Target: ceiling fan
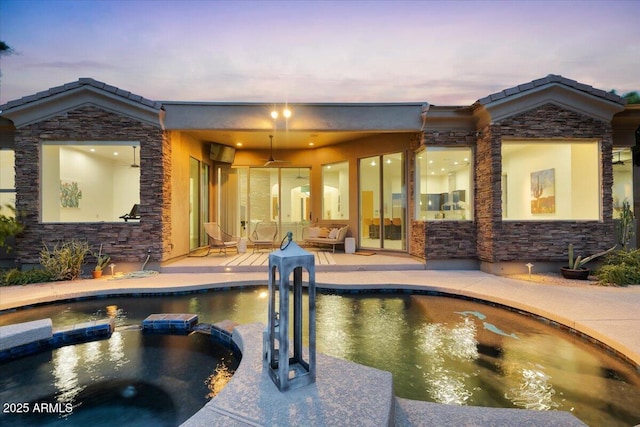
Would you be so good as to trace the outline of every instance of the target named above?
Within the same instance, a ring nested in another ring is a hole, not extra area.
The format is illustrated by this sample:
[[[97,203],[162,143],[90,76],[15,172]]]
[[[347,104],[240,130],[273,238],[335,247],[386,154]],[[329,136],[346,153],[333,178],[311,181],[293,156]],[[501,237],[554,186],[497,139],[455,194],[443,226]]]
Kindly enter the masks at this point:
[[[140,166],[140,165],[136,163],[136,146],[133,146],[133,164],[131,164],[131,168],[139,168]]]
[[[612,162],[612,165],[623,165],[625,164],[624,161],[621,160],[621,153],[622,152],[618,151],[618,160]]]
[[[282,160],[276,160],[273,153],[273,135],[269,135],[270,141],[270,154],[269,158],[265,164],[264,163],[265,168],[266,166],[270,166],[276,163],[288,163],[288,161]]]
[[[303,176],[300,171],[302,170],[299,167],[298,169],[298,173],[296,177],[294,178],[297,180],[307,180],[308,178],[308,176]]]

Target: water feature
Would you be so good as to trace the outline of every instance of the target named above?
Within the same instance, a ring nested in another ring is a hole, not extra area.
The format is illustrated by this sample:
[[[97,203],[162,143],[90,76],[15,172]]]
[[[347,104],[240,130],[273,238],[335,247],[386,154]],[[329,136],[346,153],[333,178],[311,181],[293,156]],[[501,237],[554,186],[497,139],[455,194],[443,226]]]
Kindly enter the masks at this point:
[[[392,372],[396,395],[410,399],[469,405],[570,411],[590,426],[628,426],[640,423],[640,377],[633,368],[616,357],[573,334],[530,317],[476,302],[445,297],[403,293],[341,294],[319,293],[317,297],[317,344],[319,352]],[[240,323],[267,322],[266,287],[253,287],[213,292],[139,298],[106,298],[64,303],[6,313],[0,316],[0,325],[51,317],[56,327],[97,318],[114,317],[119,328],[139,323],[151,313],[182,312],[198,314],[201,322],[212,323],[227,319]],[[0,397],[6,402],[5,385],[0,385]]]

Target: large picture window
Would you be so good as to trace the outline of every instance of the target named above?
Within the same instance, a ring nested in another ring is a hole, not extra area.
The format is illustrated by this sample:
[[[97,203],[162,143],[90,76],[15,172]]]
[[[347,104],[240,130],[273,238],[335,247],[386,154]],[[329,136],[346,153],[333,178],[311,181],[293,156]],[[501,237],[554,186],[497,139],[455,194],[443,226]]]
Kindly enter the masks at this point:
[[[598,220],[600,216],[600,167],[599,144],[596,140],[509,140],[502,143],[502,214],[504,220]]]
[[[416,154],[416,219],[429,221],[434,220],[456,221],[472,219],[472,167],[471,163],[472,155],[471,149],[467,147],[428,147]]]
[[[139,143],[130,141],[87,141],[83,142],[75,141],[67,143],[57,141],[53,143],[43,143],[42,148],[42,222],[98,222],[123,221],[119,217],[130,212],[135,204],[140,204],[140,178]]]
[[[7,204],[15,207],[15,160],[14,151],[10,149],[0,149],[0,207],[4,208]],[[12,212],[5,208],[1,213],[8,216],[12,215]]]
[[[612,164],[613,170],[613,215],[614,219],[619,219],[623,204],[626,200],[633,210],[634,203],[633,193],[633,161],[631,148],[625,147],[613,148]]]
[[[334,219],[339,220],[347,220],[349,217],[349,165],[347,161],[324,165],[322,169],[323,195],[323,202],[322,219],[330,220]]]

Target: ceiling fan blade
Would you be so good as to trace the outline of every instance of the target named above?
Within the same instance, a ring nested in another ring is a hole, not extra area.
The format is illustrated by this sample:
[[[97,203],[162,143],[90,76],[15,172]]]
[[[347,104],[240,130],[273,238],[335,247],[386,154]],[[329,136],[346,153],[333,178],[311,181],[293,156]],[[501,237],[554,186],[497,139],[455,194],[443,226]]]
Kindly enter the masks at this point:
[[[271,165],[275,163],[289,163],[289,161],[275,159],[274,155],[273,154],[273,135],[269,135],[270,141],[270,154],[269,158],[265,164],[264,165],[265,167]]]

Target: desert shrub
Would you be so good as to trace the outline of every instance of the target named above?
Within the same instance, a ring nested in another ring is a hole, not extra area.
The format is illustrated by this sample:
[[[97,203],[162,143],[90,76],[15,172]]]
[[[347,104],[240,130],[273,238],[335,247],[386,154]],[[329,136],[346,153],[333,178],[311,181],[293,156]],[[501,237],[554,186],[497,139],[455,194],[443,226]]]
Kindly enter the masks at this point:
[[[4,206],[11,212],[9,215],[5,215],[4,213],[0,212],[0,247],[5,247],[8,253],[12,248],[8,245],[7,241],[8,237],[17,235],[21,233],[24,229],[24,225],[19,222],[16,218],[16,211],[14,207],[8,204]],[[3,209],[0,205],[0,211]]]
[[[50,273],[42,269],[36,269],[25,271],[21,271],[15,268],[2,272],[0,275],[0,286],[11,286],[24,285],[34,283],[39,283],[48,282],[52,280]]]
[[[601,284],[612,284],[624,286],[629,285],[640,284],[640,248],[632,251],[620,250],[614,252],[607,256],[601,266],[595,271],[595,275]]]
[[[72,240],[55,244],[51,249],[45,244],[40,253],[40,263],[43,267],[51,276],[53,280],[74,280],[80,276],[85,257],[91,251],[87,242],[72,239]]]

